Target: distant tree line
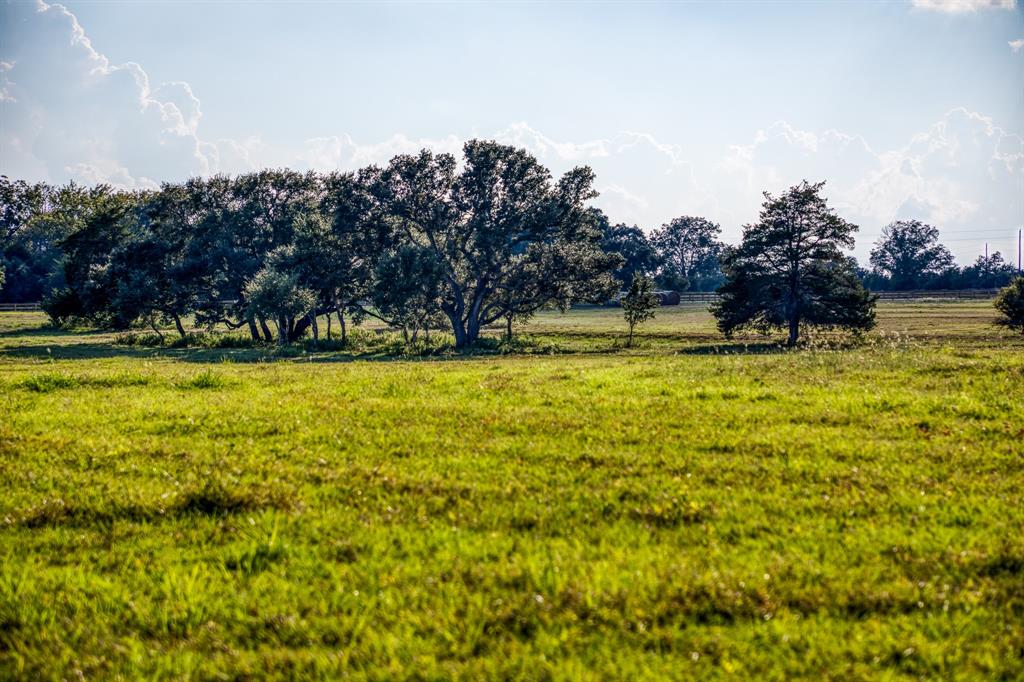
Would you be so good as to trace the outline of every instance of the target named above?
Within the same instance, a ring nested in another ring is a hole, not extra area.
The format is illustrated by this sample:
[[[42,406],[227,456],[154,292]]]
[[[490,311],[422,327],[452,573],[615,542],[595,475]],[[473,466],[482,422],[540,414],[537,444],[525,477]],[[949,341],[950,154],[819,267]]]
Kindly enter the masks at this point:
[[[974,263],[964,267],[957,266],[950,251],[939,242],[939,229],[917,220],[898,220],[885,227],[870,254],[870,269],[859,273],[867,286],[874,290],[975,289],[1003,288],[1017,275],[1017,268],[1004,260],[999,251],[987,256],[980,254]]]
[[[459,348],[475,343],[484,327],[524,320],[543,308],[604,301],[632,289],[633,325],[644,320],[654,289],[721,292],[714,311],[725,334],[745,328],[787,328],[794,343],[800,323],[868,329],[874,317],[866,289],[989,288],[1005,286],[1015,274],[998,252],[959,269],[933,227],[911,219],[888,225],[872,250],[869,270],[841,252],[852,248],[854,227],[838,218],[819,195],[823,183],[798,185],[776,198],[768,195],[758,223],[746,226],[741,245],[723,244],[720,225],[700,216],[680,216],[648,234],[637,225],[613,224],[592,206],[594,173],[587,167],[575,168],[557,180],[527,151],[478,139],[464,145],[462,163],[449,154],[399,155],[384,167],[371,166],[350,174],[266,170],[230,177],[196,178],[147,191],[119,191],[106,186],[32,184],[0,177],[0,302],[42,301],[55,322],[80,321],[113,329],[145,324],[157,331],[171,323],[183,337],[185,317],[200,325],[247,329],[253,339],[287,343],[308,334],[319,337],[318,318],[337,319],[343,339],[349,323],[375,316],[412,339],[435,328],[451,331]]]

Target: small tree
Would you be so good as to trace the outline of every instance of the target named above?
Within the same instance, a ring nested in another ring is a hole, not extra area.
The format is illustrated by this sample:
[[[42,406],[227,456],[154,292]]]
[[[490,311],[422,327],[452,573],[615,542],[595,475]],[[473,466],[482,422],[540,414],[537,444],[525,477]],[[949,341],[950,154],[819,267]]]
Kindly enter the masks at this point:
[[[727,280],[719,290],[720,298],[711,308],[718,321],[718,328],[728,337],[737,329],[752,328],[765,333],[776,328],[788,328],[788,346],[796,345],[802,323],[827,328],[838,327],[856,330],[870,330],[875,322],[874,306],[876,298],[862,286],[842,249],[854,247],[853,234],[858,228],[836,215],[820,194],[824,182],[813,184],[804,181],[776,198],[767,193],[758,223],[745,226],[742,244],[726,252],[722,263]]]
[[[278,341],[281,346],[298,338],[295,327],[296,318],[310,313],[316,305],[316,293],[301,286],[297,273],[288,273],[282,265],[292,256],[291,247],[282,247],[271,253],[268,264],[261,269],[246,283],[243,292],[253,315],[273,320],[278,330]]]
[[[1024,334],[1024,276],[1018,276],[1005,288],[1001,290],[994,303],[995,308],[1003,315],[996,323]]]
[[[629,334],[626,347],[632,347],[635,327],[639,324],[653,318],[659,303],[658,297],[654,294],[652,280],[648,277],[641,275],[634,275],[630,288],[621,301],[625,319],[629,327]]]

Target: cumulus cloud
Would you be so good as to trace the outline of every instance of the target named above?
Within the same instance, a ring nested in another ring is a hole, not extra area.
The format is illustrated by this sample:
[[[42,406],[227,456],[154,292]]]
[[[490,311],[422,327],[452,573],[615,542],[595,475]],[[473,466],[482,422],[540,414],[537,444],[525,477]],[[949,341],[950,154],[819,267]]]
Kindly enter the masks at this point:
[[[595,168],[600,195],[594,202],[614,220],[654,228],[681,214],[700,214],[722,223],[726,240],[738,239],[741,225],[756,219],[764,190],[776,193],[801,180],[828,180],[826,195],[843,216],[863,226],[862,240],[896,217],[915,217],[951,229],[998,228],[1019,224],[1024,208],[1024,140],[981,114],[959,107],[895,148],[876,149],[862,136],[837,130],[807,130],[782,120],[757,131],[747,140],[695,158],[686,148],[643,131],[623,130],[590,140],[558,139],[521,121],[481,136],[527,149],[557,175],[583,163]],[[0,133],[0,171],[18,177],[111,184],[126,187],[154,187],[160,181],[221,172],[234,174],[268,166],[331,171],[386,164],[395,154],[413,153],[425,148],[458,156],[466,138],[455,134],[428,138],[396,134],[380,141],[356,140],[349,133],[310,138],[296,147],[277,146],[257,136],[244,139],[203,139],[201,128],[203,113],[200,99],[186,82],[152,84],[144,68],[136,63],[113,64],[93,46],[74,16],[61,5],[0,4],[4,25],[36,21],[32,31],[12,31],[0,49],[0,96],[5,121]],[[1024,39],[1010,43],[1014,50],[1024,49]]]
[[[332,136],[312,138],[305,141],[303,149],[298,155],[298,161],[309,168],[322,171],[341,170],[353,170],[371,164],[384,165],[393,157],[400,154],[412,154],[424,149],[429,149],[437,153],[447,153],[459,155],[464,141],[453,135],[437,139],[427,138],[412,139],[402,134],[397,134],[379,143],[358,143],[346,134],[339,136]]]
[[[997,126],[990,118],[964,108],[955,108],[925,130],[911,136],[903,146],[884,150],[873,149],[862,138],[835,131],[817,133],[798,129],[783,121],[757,133],[750,144],[733,146],[718,167],[717,193],[730,193],[727,177],[733,176],[732,191],[742,212],[756,212],[757,188],[778,191],[805,178],[812,181],[827,179],[826,193],[841,215],[863,226],[862,238],[870,238],[892,219],[915,217],[963,235],[974,230],[1002,230],[1019,223],[1024,209],[1024,139]]]
[[[201,115],[198,101],[186,83],[167,83],[154,88],[142,67],[136,63],[113,64],[95,49],[74,15],[61,5],[37,3],[14,3],[4,6],[4,20],[10,25],[33,23],[32,30],[10,31],[0,52],[0,97],[5,103],[5,124],[0,140],[3,149],[15,152],[11,165],[44,167],[49,178],[69,177],[85,182],[108,182],[125,187],[150,186],[155,178],[210,172],[210,166],[196,133]]]
[[[969,13],[981,10],[993,9],[1012,10],[1016,8],[1016,0],[911,0],[914,8],[949,13]]]
[[[497,133],[493,138],[501,142],[530,150],[542,161],[586,161],[597,158],[606,158],[610,155],[609,140],[600,139],[578,143],[556,141],[531,127],[526,122],[518,122]]]
[[[1008,44],[1011,49],[1013,53],[1017,53],[1024,49],[1024,38],[1013,40],[1014,41],[1009,41]]]

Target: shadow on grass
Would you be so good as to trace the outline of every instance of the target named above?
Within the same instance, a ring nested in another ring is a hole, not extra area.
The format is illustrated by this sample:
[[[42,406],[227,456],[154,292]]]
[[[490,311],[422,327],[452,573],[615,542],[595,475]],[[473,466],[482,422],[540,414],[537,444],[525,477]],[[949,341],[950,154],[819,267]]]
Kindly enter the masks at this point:
[[[93,335],[96,336],[102,335],[106,332],[87,330],[64,329],[44,324],[34,327],[18,327],[0,331],[0,338],[29,337],[51,336],[56,337],[85,336]]]
[[[792,351],[781,342],[767,342],[750,343],[730,342],[693,346],[680,349],[677,353],[683,355],[760,355],[779,354]]]
[[[343,346],[336,341],[307,341],[282,348],[272,344],[233,347],[229,346],[175,345],[150,346],[122,344],[111,340],[110,333],[88,329],[61,329],[44,324],[0,332],[0,337],[9,341],[0,346],[0,357],[45,361],[52,360],[82,360],[120,358],[161,359],[198,363],[332,362],[377,361],[462,361],[504,356],[611,355],[653,352],[686,355],[780,354],[787,349],[778,342],[761,342],[724,341],[717,334],[702,332],[653,330],[640,336],[637,348],[625,348],[620,330],[555,330],[518,336],[508,345],[495,336],[485,336],[477,347],[457,351],[451,345],[405,350],[393,344],[387,346],[358,344]],[[9,340],[20,337],[28,341],[23,345],[12,345]],[[53,343],[44,342],[40,337],[53,337]]]
[[[349,349],[306,347],[293,345],[282,348],[270,345],[245,348],[161,347],[128,346],[109,342],[68,342],[62,339],[60,344],[0,347],[0,358],[46,361],[55,360],[67,361],[117,358],[162,359],[206,364],[227,362],[233,363],[298,362],[319,363],[421,361],[463,361],[508,356],[536,356],[560,354],[577,354],[577,351],[557,348],[541,351],[528,349],[507,351],[495,343],[457,351],[451,347],[419,352],[396,352],[390,349],[358,348]],[[602,352],[615,352],[614,348]]]

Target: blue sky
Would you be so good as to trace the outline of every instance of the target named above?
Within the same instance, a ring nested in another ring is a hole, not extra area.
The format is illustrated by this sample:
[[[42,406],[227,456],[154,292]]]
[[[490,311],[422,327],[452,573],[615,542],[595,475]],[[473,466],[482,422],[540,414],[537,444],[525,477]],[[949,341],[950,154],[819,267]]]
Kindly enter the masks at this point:
[[[861,226],[856,254],[863,260],[884,223],[898,217],[916,217],[936,224],[960,261],[973,260],[986,243],[1016,258],[1016,230],[1024,224],[1024,14],[1013,2],[918,0],[907,2],[736,3],[386,4],[25,2],[0,4],[0,172],[21,178],[141,186],[213,172],[235,173],[262,166],[347,170],[425,146],[450,152],[475,135],[526,146],[558,174],[579,163],[595,167],[600,206],[615,220],[653,228],[680,214],[702,214],[721,222],[727,241],[738,238],[742,224],[755,220],[763,189],[776,192],[804,178],[829,180],[827,194],[843,215]]]

